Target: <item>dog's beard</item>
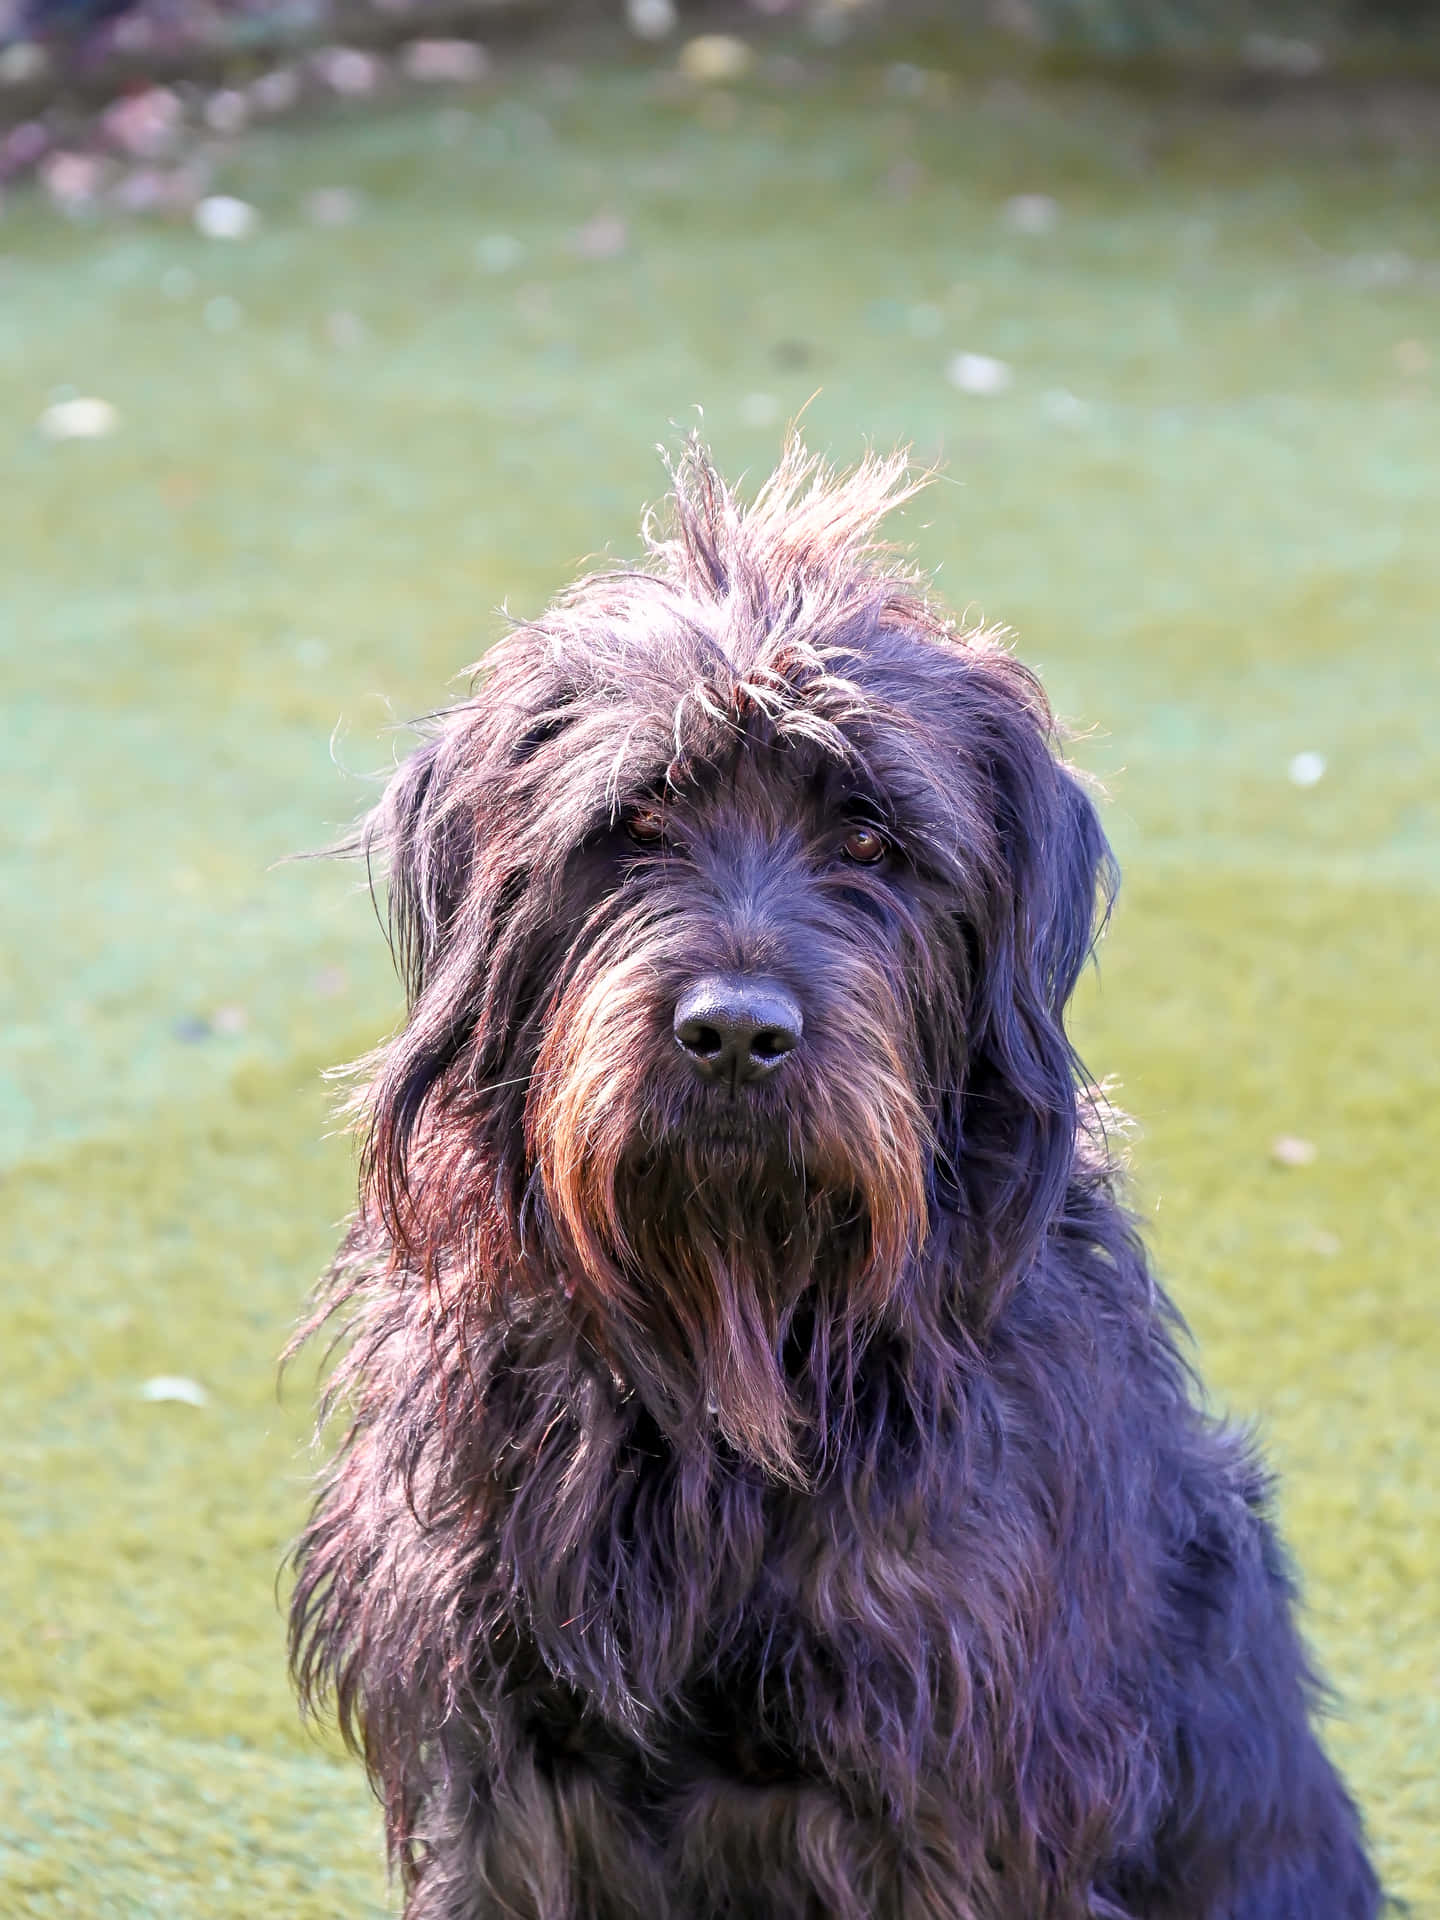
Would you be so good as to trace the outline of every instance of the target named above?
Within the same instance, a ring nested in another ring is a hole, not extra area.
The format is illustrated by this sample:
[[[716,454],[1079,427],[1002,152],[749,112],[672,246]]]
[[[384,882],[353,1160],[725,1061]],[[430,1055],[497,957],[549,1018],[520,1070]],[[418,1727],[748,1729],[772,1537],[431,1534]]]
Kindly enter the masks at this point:
[[[680,1441],[715,1427],[736,1452],[782,1478],[806,1479],[852,1392],[856,1362],[924,1236],[928,1129],[900,1052],[873,1021],[863,1051],[846,1051],[842,1072],[791,1062],[773,1084],[735,1094],[694,1081],[676,1059],[645,992],[649,962],[638,958],[608,969],[557,1007],[532,1082],[526,1127],[568,1284],[592,1316],[614,1366]]]

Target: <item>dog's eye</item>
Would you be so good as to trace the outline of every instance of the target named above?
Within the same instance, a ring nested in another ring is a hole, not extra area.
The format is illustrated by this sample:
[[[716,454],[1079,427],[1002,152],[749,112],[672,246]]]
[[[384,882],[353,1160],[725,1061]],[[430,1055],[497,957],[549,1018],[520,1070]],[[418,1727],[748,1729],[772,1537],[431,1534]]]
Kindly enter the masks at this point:
[[[861,865],[876,865],[887,853],[887,843],[881,834],[873,828],[864,825],[853,827],[843,843],[844,856],[851,862]]]
[[[665,838],[664,820],[660,809],[654,806],[640,805],[628,809],[624,818],[624,827],[627,835],[634,844],[645,847],[659,846]]]

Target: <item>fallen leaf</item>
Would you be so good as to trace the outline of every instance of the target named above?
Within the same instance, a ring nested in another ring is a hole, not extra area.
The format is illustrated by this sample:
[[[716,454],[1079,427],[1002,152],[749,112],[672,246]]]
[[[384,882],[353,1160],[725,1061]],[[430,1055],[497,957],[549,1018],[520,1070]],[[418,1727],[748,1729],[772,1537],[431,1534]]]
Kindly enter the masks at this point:
[[[59,150],[48,156],[39,169],[41,183],[50,197],[62,211],[69,213],[84,211],[94,203],[105,181],[108,165],[98,156]]]
[[[376,91],[383,73],[382,62],[374,55],[353,48],[333,47],[322,50],[314,56],[313,64],[316,74],[331,91],[343,97],[362,97]]]
[[[689,79],[702,84],[721,84],[734,81],[745,75],[753,64],[753,51],[747,43],[733,36],[720,34],[706,34],[690,39],[682,49],[679,58],[680,71]]]
[[[1305,40],[1258,32],[1246,36],[1242,49],[1245,64],[1255,71],[1293,78],[1309,78],[1321,72],[1325,65],[1325,56],[1319,47]]]
[[[907,158],[896,161],[887,170],[885,177],[886,189],[891,196],[900,200],[908,200],[925,185],[927,175],[924,166],[916,160]]]
[[[251,108],[246,94],[236,89],[223,89],[211,95],[204,105],[203,116],[207,127],[213,132],[223,137],[233,136],[243,130],[249,120]]]
[[[1398,371],[1409,377],[1417,377],[1427,372],[1432,364],[1432,357],[1429,349],[1419,340],[1409,339],[1396,344],[1392,351],[1392,361]]]
[[[154,160],[166,157],[174,147],[183,128],[184,109],[179,95],[166,87],[153,87],[117,100],[101,115],[100,126],[105,138],[127,155],[136,158]]]
[[[7,173],[24,170],[34,165],[49,148],[51,141],[50,131],[43,122],[34,120],[20,123],[0,140],[0,169]]]
[[[257,78],[247,90],[248,101],[256,112],[268,115],[281,113],[289,110],[298,102],[301,88],[299,76],[292,69],[278,68]]]
[[[577,231],[573,238],[574,251],[583,259],[599,261],[617,257],[624,252],[628,242],[628,229],[624,220],[614,213],[599,213]]]
[[[306,218],[314,225],[332,228],[351,224],[359,214],[361,202],[359,194],[347,187],[325,187],[313,190],[304,196],[302,207]]]
[[[474,42],[460,39],[420,39],[403,48],[400,58],[402,70],[409,79],[422,83],[455,84],[472,83],[487,75],[491,62],[483,47]]]
[[[144,167],[134,169],[122,178],[110,195],[111,202],[123,211],[134,214],[182,212],[192,208],[203,188],[202,182],[192,170],[183,167],[170,169]]]

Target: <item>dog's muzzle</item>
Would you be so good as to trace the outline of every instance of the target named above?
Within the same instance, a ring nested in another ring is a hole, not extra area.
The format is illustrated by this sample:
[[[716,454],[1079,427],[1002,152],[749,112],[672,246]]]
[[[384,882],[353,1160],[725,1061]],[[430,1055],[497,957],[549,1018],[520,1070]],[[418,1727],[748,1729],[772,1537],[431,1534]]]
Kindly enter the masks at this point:
[[[774,980],[731,974],[713,974],[698,979],[681,996],[675,1008],[673,1027],[676,1042],[701,1079],[733,1088],[767,1079],[800,1044],[804,1024],[800,1007],[788,990]]]

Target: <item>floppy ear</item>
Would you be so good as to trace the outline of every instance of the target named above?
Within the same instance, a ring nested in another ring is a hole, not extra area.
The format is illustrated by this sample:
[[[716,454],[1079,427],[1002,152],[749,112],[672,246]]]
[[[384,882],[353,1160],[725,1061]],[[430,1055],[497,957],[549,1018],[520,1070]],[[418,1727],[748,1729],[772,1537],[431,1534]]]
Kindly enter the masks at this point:
[[[393,958],[412,1010],[420,998],[444,951],[448,930],[465,895],[473,854],[455,789],[456,744],[448,726],[425,737],[396,770],[380,800],[340,851],[357,853],[365,859],[374,893],[377,861],[386,872],[388,934]]]
[[[994,826],[992,867],[985,879],[986,896],[970,925],[972,975],[969,987],[964,1081],[947,1147],[985,1298],[996,1306],[1027,1269],[1065,1197],[1073,1167],[1077,1122],[1077,1062],[1065,1028],[1065,1010],[1114,891],[1115,868],[1093,801],[1053,751],[1050,724],[1037,690],[1009,663],[991,684],[983,763]]]
[[[475,820],[466,787],[472,775],[472,713],[459,708],[444,716],[396,770],[380,800],[343,849],[364,857],[375,889],[380,866],[386,874],[388,938],[408,1001],[408,1018],[401,1032],[367,1064],[375,1069],[359,1104],[368,1124],[363,1159],[363,1182],[395,1239],[403,1241],[409,1189],[409,1149],[426,1104],[464,1046],[474,1022],[475,942],[465,923],[476,859]]]

